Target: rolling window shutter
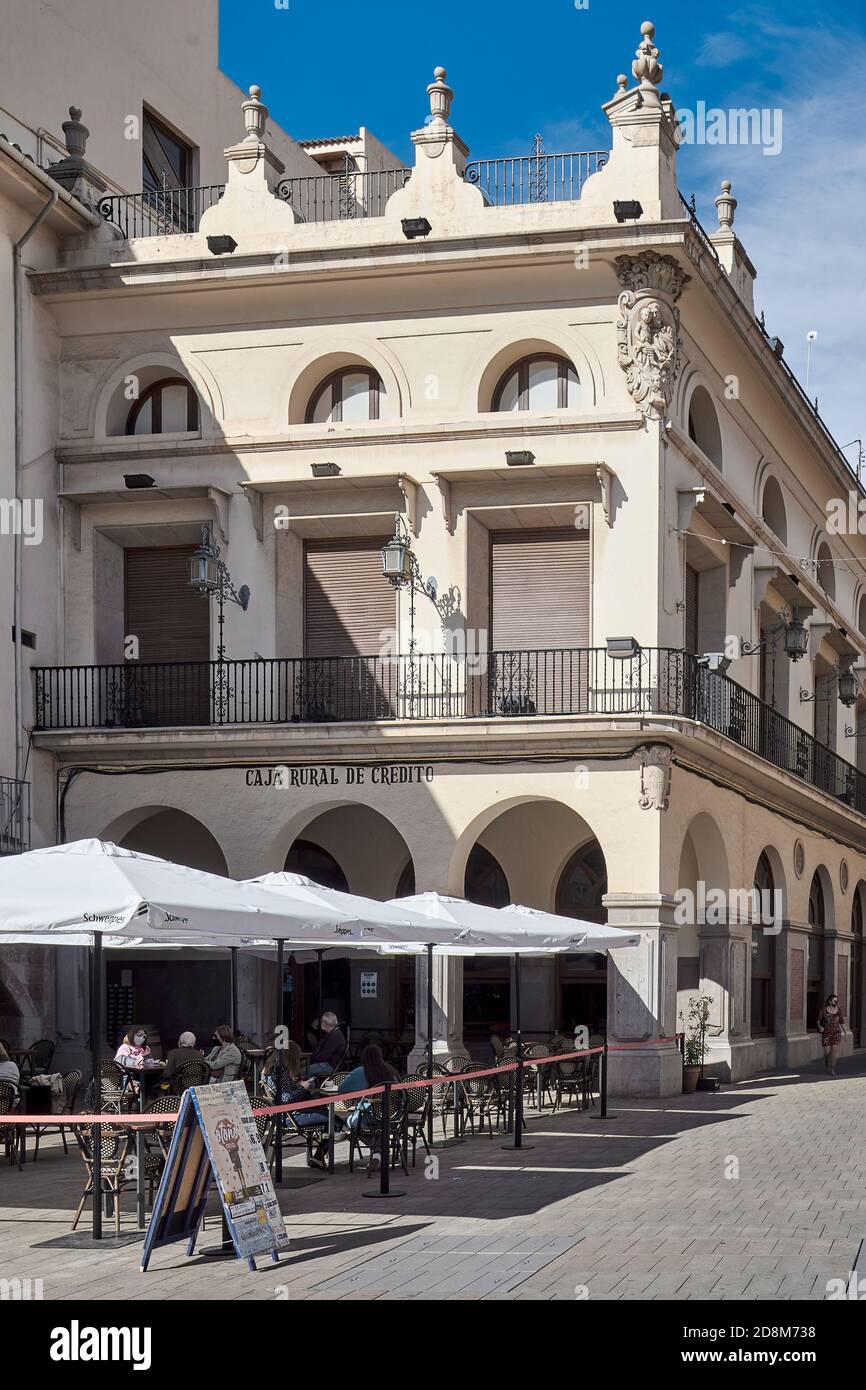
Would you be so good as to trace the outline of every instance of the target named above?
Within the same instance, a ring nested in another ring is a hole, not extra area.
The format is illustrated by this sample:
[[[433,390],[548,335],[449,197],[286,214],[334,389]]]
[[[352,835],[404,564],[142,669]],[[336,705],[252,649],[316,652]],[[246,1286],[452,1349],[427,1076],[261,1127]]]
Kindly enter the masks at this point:
[[[560,530],[514,531],[493,534],[491,546],[491,641],[494,651],[509,651],[588,647],[590,623],[590,557],[589,532],[569,528]]]
[[[139,637],[139,662],[171,662],[208,661],[210,656],[210,602],[198,596],[189,586],[189,566],[194,547],[127,549],[125,553],[125,634]]]
[[[380,655],[383,644],[382,631],[393,631],[396,624],[396,598],[394,590],[383,577],[380,551],[388,538],[355,538],[307,542],[305,546],[305,655],[310,658]]]

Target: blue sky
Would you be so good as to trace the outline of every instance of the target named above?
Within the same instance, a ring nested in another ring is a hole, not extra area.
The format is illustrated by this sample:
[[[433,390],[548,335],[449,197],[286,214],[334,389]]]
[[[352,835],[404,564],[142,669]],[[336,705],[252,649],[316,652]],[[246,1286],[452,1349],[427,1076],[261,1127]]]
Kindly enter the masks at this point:
[[[477,158],[528,152],[537,131],[550,152],[609,147],[609,126],[599,106],[614,93],[617,73],[629,73],[643,19],[652,18],[665,72],[663,84],[679,109],[756,107],[782,111],[782,150],[773,157],[750,145],[689,145],[678,154],[680,188],[697,196],[699,216],[710,229],[716,222],[712,202],[721,178],[730,178],[740,202],[735,226],[759,271],[755,306],[765,309],[768,328],[784,340],[788,363],[804,379],[806,331],[817,329],[809,389],[841,445],[866,432],[866,300],[861,281],[866,191],[866,1],[817,5],[811,0],[719,6],[593,0],[582,10],[571,0],[470,0],[423,3],[403,0],[221,0],[221,66],[242,88],[258,81],[275,119],[296,139],[348,134],[365,125],[403,161],[411,162],[410,130],[420,125],[428,109],[424,90],[437,63],[446,66],[455,97],[451,120]]]

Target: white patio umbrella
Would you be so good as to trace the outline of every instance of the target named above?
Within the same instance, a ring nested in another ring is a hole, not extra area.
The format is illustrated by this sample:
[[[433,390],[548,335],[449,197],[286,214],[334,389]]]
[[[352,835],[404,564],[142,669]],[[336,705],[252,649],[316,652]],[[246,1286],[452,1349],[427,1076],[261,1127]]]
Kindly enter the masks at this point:
[[[387,903],[323,886],[303,875],[289,872],[275,872],[247,880],[245,884],[274,895],[281,900],[309,906],[313,911],[325,911],[334,915],[335,927],[331,934],[322,934],[315,923],[291,940],[300,944],[308,944],[323,948],[333,945],[364,946],[374,949],[380,945],[407,947],[437,944],[444,933],[429,922],[427,916],[412,910],[409,899],[396,899]],[[445,935],[454,934],[449,927]]]
[[[606,954],[609,950],[640,945],[640,934],[636,932],[601,924],[564,917],[521,905],[513,904],[501,910],[503,915],[514,916],[528,928],[533,927],[541,933],[556,933],[563,923],[570,921],[585,934],[579,944],[570,948],[573,952]]]
[[[240,941],[260,935],[274,937],[296,931],[333,926],[343,917],[322,904],[278,902],[262,889],[116,846],[108,842],[91,839],[50,847],[0,859],[0,938],[8,933],[31,934],[96,933],[193,944],[205,935],[214,946],[227,937]]]
[[[496,909],[456,897],[428,892],[397,900],[391,900],[389,906],[404,905],[415,915],[436,926],[440,934],[437,946],[440,951],[449,954],[530,954],[571,953],[581,949],[581,944],[595,928],[595,924],[521,908]]]

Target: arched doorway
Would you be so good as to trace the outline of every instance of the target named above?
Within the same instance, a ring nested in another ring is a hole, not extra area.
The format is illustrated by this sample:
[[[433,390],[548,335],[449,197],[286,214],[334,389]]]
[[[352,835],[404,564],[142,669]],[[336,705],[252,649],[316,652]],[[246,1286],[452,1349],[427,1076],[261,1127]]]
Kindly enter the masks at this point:
[[[585,1026],[591,1035],[604,1035],[606,1028],[607,990],[607,957],[599,954],[574,953],[558,958],[559,1025],[570,1031],[579,1026]],[[603,852],[598,841],[593,838],[580,847],[571,857],[560,875],[556,892],[556,913],[590,922],[607,923],[607,913],[602,900],[607,890],[607,870]]]
[[[332,1011],[356,1041],[368,1033],[381,1034],[389,1049],[394,1049],[410,1033],[414,1036],[415,961],[411,957],[388,957],[335,949],[321,953],[321,973],[318,960],[296,960],[287,953],[284,995],[284,1021],[297,1041],[306,1046],[321,1012]],[[287,871],[299,873],[328,888],[380,900],[415,893],[415,869],[407,843],[394,824],[379,812],[358,802],[329,807],[312,816],[288,847],[283,865]]]
[[[813,876],[809,892],[808,915],[810,934],[808,941],[806,1002],[806,1030],[816,1030],[824,996],[824,955],[826,920],[826,906],[824,889],[820,873],[817,869]]]
[[[752,929],[751,958],[751,1033],[752,1037],[773,1035],[775,1029],[774,1005],[775,991],[775,944],[778,936],[766,930],[767,905],[775,903],[776,884],[772,866],[766,852],[761,853],[755,871],[755,887],[758,893],[759,917],[764,916]]]
[[[284,867],[286,871],[303,875],[326,887],[340,891],[348,892],[348,883],[345,874],[334,856],[313,841],[305,839],[299,839],[294,842],[287,855]]]
[[[122,836],[118,843],[124,848],[157,856],[175,863],[222,876],[229,876],[225,857],[216,839],[202,823],[188,813],[171,808],[155,810],[140,820]],[[105,838],[111,838],[107,832]]]

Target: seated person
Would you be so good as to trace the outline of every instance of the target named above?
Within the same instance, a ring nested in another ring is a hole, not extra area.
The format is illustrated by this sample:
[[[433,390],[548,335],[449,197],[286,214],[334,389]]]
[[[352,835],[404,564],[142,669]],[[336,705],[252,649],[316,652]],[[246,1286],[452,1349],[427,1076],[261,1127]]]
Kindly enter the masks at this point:
[[[234,1080],[238,1077],[243,1065],[242,1055],[235,1042],[233,1032],[229,1024],[218,1025],[214,1032],[213,1039],[215,1046],[205,1058],[212,1070],[211,1082],[218,1083]]]
[[[200,1049],[196,1048],[196,1038],[193,1032],[185,1031],[178,1037],[178,1046],[170,1050],[166,1058],[166,1065],[163,1075],[165,1080],[171,1080],[178,1070],[184,1063],[194,1061],[199,1062],[203,1061],[203,1054]]]
[[[0,1042],[0,1081],[7,1081],[11,1082],[17,1093],[19,1089],[20,1071],[18,1066],[10,1057],[4,1045]]]
[[[147,1043],[147,1035],[144,1029],[133,1025],[125,1035],[121,1044],[118,1049],[114,1060],[124,1071],[141,1070],[145,1065],[147,1060],[152,1058],[151,1050]]]
[[[309,1076],[328,1076],[335,1070],[345,1053],[347,1046],[346,1040],[338,1025],[337,1017],[333,1012],[325,1011],[321,1018],[322,1037],[310,1057],[307,1070]]]
[[[347,1075],[338,1087],[338,1094],[355,1092],[383,1085],[387,1082],[398,1082],[399,1076],[395,1069],[385,1061],[381,1048],[377,1045],[371,1044],[362,1050],[360,1065]],[[348,1128],[354,1132],[365,1131],[365,1117],[370,1113],[370,1099],[360,1098],[346,1121]],[[380,1155],[373,1152],[371,1143],[371,1161],[375,1162],[380,1161]]]
[[[296,1042],[290,1040],[285,1049],[275,1049],[269,1054],[262,1071],[261,1081],[263,1089],[272,1098],[276,1097],[278,1072],[281,1086],[280,1104],[289,1104],[310,1099],[316,1083],[314,1078],[300,1080],[302,1058],[300,1048]],[[318,1128],[327,1130],[328,1118],[326,1111],[311,1110],[293,1112],[293,1118],[286,1114],[280,1117],[282,1131],[293,1130],[293,1120],[299,1129]],[[324,1152],[326,1140],[323,1136],[308,1160],[314,1166],[324,1168]],[[335,1125],[338,1129],[342,1127],[340,1116],[335,1116]]]

